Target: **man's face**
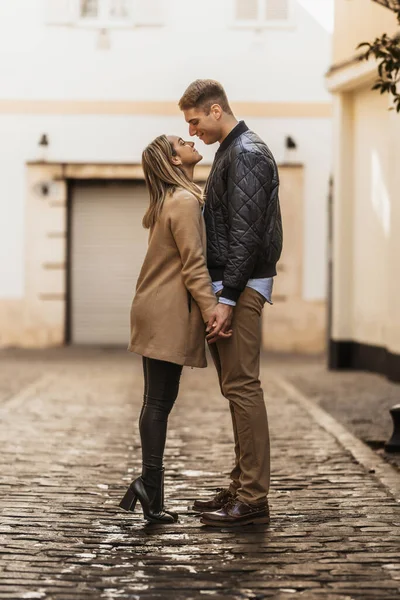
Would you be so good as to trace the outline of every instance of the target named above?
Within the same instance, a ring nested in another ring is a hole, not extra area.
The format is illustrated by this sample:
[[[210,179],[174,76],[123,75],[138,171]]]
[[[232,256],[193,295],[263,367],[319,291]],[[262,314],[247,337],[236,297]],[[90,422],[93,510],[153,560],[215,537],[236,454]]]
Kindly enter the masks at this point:
[[[221,111],[220,107],[214,108],[218,105],[213,105],[208,115],[203,109],[197,108],[191,108],[183,111],[186,122],[189,124],[189,134],[192,136],[197,135],[205,144],[210,145],[220,140],[222,134],[220,120]]]

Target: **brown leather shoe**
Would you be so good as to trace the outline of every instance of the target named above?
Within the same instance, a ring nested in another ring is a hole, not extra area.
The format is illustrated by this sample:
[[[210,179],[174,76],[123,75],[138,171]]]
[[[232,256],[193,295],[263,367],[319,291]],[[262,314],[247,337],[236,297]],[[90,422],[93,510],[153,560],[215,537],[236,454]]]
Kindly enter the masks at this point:
[[[204,525],[219,527],[230,527],[247,525],[252,524],[268,524],[270,521],[268,502],[257,505],[249,505],[237,499],[232,499],[225,504],[221,509],[216,511],[203,513],[201,517],[201,521]]]
[[[203,500],[199,499],[195,500],[192,509],[198,512],[215,511],[221,508],[230,500],[234,498],[233,494],[228,489],[222,488],[217,488],[217,494],[208,500]]]

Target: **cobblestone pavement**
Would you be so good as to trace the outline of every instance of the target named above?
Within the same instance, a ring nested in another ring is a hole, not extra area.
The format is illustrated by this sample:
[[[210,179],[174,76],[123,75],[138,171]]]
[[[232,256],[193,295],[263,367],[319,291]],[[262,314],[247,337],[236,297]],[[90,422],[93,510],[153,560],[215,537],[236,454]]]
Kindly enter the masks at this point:
[[[391,437],[393,430],[393,423],[389,412],[391,407],[400,403],[400,385],[389,381],[386,377],[371,373],[355,371],[327,371],[326,366],[326,361],[323,357],[306,359],[301,357],[290,356],[283,358],[272,358],[277,370],[283,372],[287,378],[307,395],[342,423],[356,436],[362,440],[372,448],[388,462],[400,469],[400,454],[384,452],[384,443]]]
[[[63,600],[138,599],[188,600],[208,597],[233,600],[275,598],[281,600],[300,598],[307,600],[398,599],[400,595],[400,506],[374,473],[369,473],[335,437],[314,421],[309,411],[272,376],[279,370],[277,364],[262,368],[272,437],[271,525],[228,530],[203,527],[188,508],[194,498],[225,483],[233,455],[229,411],[218,391],[215,370],[185,370],[180,396],[171,417],[166,456],[166,492],[169,506],[182,514],[178,524],[170,526],[145,525],[139,510],[132,516],[119,510],[118,502],[140,465],[140,448],[136,422],[142,396],[141,361],[125,353],[69,350],[51,355],[7,353],[0,356],[0,445],[0,504],[1,512],[0,599],[26,598]]]

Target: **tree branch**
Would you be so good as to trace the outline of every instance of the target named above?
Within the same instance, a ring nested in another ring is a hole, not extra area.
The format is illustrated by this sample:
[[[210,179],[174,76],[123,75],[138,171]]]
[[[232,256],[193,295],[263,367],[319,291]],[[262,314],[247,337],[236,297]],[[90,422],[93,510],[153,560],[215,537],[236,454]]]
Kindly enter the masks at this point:
[[[372,43],[366,42],[359,44],[357,48],[366,48],[365,52],[361,57],[362,60],[368,60],[372,55],[378,60],[378,78],[372,88],[374,90],[379,90],[381,94],[385,93],[389,93],[393,98],[394,107],[399,114],[400,112],[400,90],[398,85],[400,82],[400,34],[390,38],[385,32],[381,37],[377,37]],[[400,9],[392,9],[396,14],[400,26]]]

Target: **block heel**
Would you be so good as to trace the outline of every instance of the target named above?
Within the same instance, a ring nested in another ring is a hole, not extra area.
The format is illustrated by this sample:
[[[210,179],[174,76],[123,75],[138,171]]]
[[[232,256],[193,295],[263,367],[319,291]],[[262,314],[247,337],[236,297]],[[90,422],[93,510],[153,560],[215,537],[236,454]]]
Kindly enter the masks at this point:
[[[178,514],[164,510],[163,493],[164,492],[163,479],[164,469],[156,469],[150,470],[145,468],[143,469],[147,484],[143,477],[139,477],[131,483],[127,491],[118,506],[127,511],[133,512],[139,499],[143,512],[144,519],[152,523],[157,523],[170,524],[178,521]]]
[[[119,504],[120,508],[124,509],[124,510],[133,512],[135,509],[138,498],[135,492],[130,488],[129,487],[123,498]]]

